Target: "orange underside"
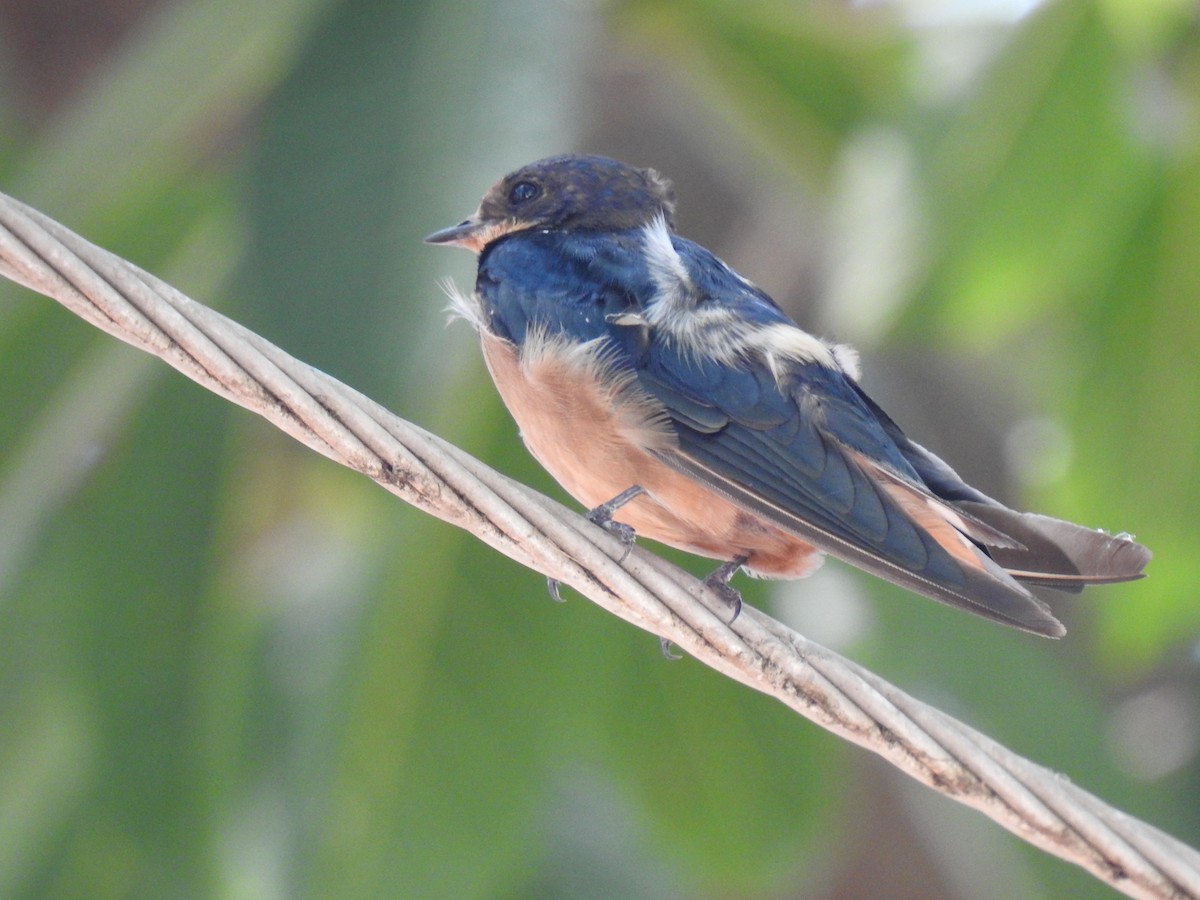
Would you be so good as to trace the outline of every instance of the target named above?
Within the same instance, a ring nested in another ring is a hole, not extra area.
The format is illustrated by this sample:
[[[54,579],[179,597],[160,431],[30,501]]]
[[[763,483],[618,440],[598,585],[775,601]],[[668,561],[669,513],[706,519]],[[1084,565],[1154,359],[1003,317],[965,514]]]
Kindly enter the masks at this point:
[[[637,484],[647,492],[623,507],[614,518],[633,527],[639,535],[703,556],[726,561],[746,555],[746,568],[765,577],[796,578],[810,574],[822,562],[822,555],[807,543],[745,511],[721,495],[670,468],[646,451],[670,447],[670,434],[656,421],[654,401],[635,389],[613,390],[602,385],[593,368],[552,354],[539,354],[535,364],[522,366],[512,344],[484,334],[483,349],[488,368],[530,451],[570,494],[590,509]]]

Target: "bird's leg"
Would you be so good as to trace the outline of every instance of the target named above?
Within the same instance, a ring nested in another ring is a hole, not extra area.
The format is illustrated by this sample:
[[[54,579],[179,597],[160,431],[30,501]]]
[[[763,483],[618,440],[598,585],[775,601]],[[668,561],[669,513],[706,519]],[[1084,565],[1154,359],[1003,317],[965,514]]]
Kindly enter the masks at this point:
[[[739,592],[730,586],[729,582],[738,569],[749,560],[747,555],[741,555],[722,565],[704,579],[704,584],[715,591],[733,607],[733,615],[730,620],[730,624],[736,620],[742,609],[742,598]],[[671,641],[667,638],[659,637],[662,654],[668,660],[673,661],[682,658],[679,654],[674,653],[671,649]]]
[[[741,611],[743,604],[741,594],[729,584],[732,577],[748,560],[748,555],[739,555],[732,560],[723,564],[707,576],[704,580],[704,584],[713,590],[726,600],[733,609],[733,614],[730,623],[736,620]]]
[[[592,523],[606,529],[620,539],[626,548],[619,562],[624,562],[631,551],[635,541],[636,533],[631,526],[613,520],[614,514],[622,507],[646,491],[640,486],[633,485],[616,496],[588,511],[584,516]],[[555,579],[547,578],[547,588],[551,598],[557,602],[563,602],[559,588],[559,582]]]
[[[586,514],[586,518],[593,523],[608,530],[621,540],[625,546],[625,553],[620,561],[622,562],[627,558],[633,547],[636,535],[634,529],[629,525],[614,521],[613,516],[621,508],[637,497],[646,492],[640,485],[633,485],[613,498],[595,507]]]
[[[730,604],[734,611],[730,623],[736,620],[742,609],[742,599],[740,593],[729,585],[730,580],[740,567],[748,561],[748,555],[740,555],[721,566],[704,579],[704,584],[718,593]],[[673,661],[683,658],[671,650],[671,642],[669,638],[659,637],[662,654],[668,660]]]

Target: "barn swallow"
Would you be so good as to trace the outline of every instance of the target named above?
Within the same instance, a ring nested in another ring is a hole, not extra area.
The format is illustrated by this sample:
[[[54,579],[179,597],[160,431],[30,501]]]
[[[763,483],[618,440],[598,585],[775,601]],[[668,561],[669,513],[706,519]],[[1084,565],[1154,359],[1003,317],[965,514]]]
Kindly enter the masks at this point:
[[[605,518],[618,506],[621,524],[659,542],[724,562],[714,575],[722,583],[740,568],[757,577],[798,578],[814,572],[827,553],[924,596],[1036,634],[1059,638],[1066,630],[1029,586],[1077,592],[1085,585],[1139,579],[1152,554],[1133,539],[1006,507],[964,482],[945,462],[908,437],[861,388],[855,351],[804,332],[769,296],[704,248],[673,232],[674,190],[660,174],[598,156],[566,155],[539,160],[508,175],[489,190],[472,217],[428,236],[426,242],[462,246],[479,255],[476,288],[470,297],[452,292],[452,308],[478,330],[487,367],[530,451],[573,497]]]

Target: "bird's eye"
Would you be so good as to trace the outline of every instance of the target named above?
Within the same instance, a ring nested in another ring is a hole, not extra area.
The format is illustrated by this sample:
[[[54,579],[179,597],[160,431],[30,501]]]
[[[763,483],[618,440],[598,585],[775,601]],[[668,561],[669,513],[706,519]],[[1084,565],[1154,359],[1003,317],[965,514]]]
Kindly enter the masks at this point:
[[[533,199],[539,195],[541,191],[540,187],[534,183],[526,181],[522,181],[514,185],[509,194],[509,202],[514,205],[519,205]]]

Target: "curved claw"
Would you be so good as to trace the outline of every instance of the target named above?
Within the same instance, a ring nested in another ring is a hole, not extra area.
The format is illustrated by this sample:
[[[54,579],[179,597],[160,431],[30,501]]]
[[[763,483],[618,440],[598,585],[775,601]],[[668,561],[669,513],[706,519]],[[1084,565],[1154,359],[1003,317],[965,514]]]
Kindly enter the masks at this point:
[[[665,659],[669,661],[676,661],[682,659],[682,655],[674,653],[671,649],[671,642],[669,638],[660,637],[659,639],[661,652]]]
[[[619,561],[622,563],[627,559],[632,551],[636,538],[636,532],[633,527],[623,523],[612,521],[603,526],[608,530],[624,544],[624,551]]]
[[[742,609],[743,601],[740,593],[728,583],[739,568],[747,562],[748,556],[741,555],[723,564],[707,576],[704,580],[705,585],[720,595],[733,609],[733,614],[730,620],[730,624],[738,618]]]
[[[561,596],[560,589],[560,583],[558,580],[551,578],[547,578],[547,589],[552,600],[558,603],[564,603],[566,599]]]

